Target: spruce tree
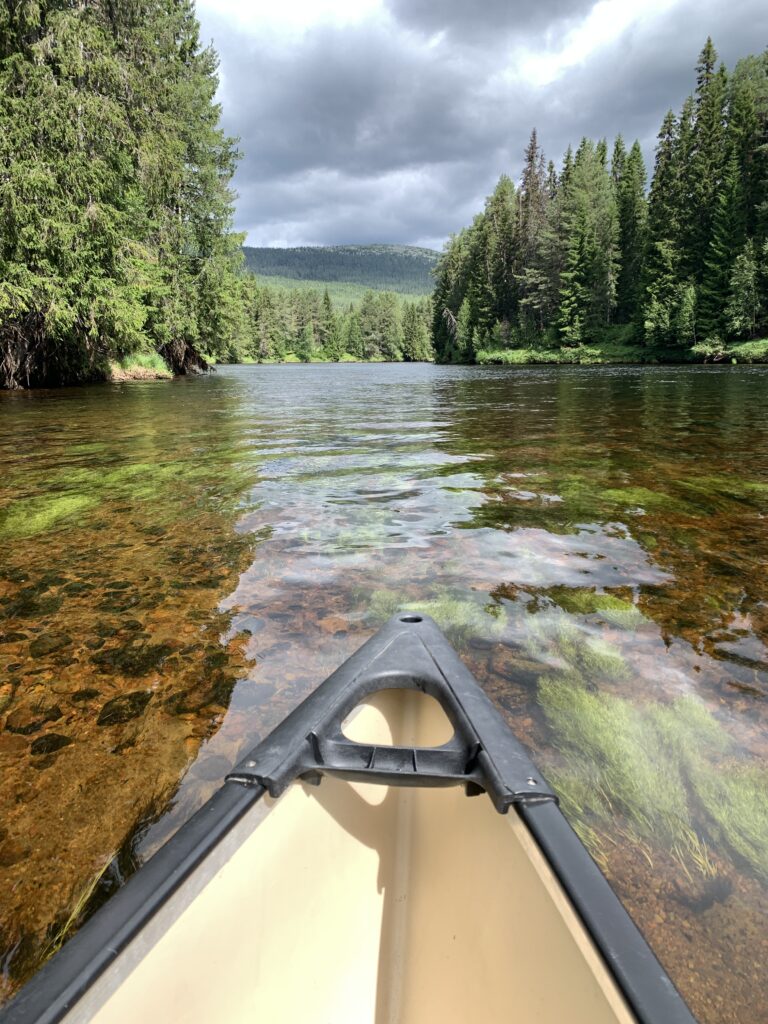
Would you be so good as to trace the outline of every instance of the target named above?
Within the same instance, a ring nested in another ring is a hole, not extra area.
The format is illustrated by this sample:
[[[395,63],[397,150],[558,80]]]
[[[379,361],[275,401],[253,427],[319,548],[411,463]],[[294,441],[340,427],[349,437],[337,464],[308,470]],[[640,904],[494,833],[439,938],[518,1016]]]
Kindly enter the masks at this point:
[[[493,324],[501,320],[510,321],[516,314],[518,298],[514,274],[516,201],[514,184],[508,176],[502,175],[493,193],[487,200],[483,225],[484,230],[482,244],[486,263],[491,317],[483,324],[488,331],[492,330]]]
[[[364,344],[362,334],[359,314],[353,311],[348,314],[344,339],[344,351],[356,359],[362,359],[364,354]]]
[[[712,218],[711,238],[699,289],[698,312],[698,326],[700,335],[706,340],[709,336],[722,335],[727,329],[726,305],[729,299],[731,276],[736,258],[743,249],[745,241],[745,216],[740,172],[735,154],[733,154],[716,198],[714,214]]]
[[[679,242],[684,212],[681,198],[684,190],[681,160],[681,132],[674,114],[670,109],[665,116],[657,138],[654,173],[651,185],[648,206],[647,239],[642,278],[642,317],[644,338],[647,345],[670,345],[674,343],[674,327],[678,303],[684,278]],[[688,111],[692,112],[692,101],[684,107],[682,139],[688,138]]]
[[[725,312],[725,318],[729,334],[749,338],[755,336],[761,310],[758,275],[758,269],[753,240],[749,239],[745,244],[743,250],[736,258],[730,275],[728,301]]]
[[[694,97],[689,95],[684,102],[676,128],[673,144],[671,186],[671,220],[664,236],[673,242],[679,255],[679,274],[681,279],[694,280],[696,273],[696,262],[695,257],[698,227],[690,215],[697,189],[694,156],[696,140],[696,111]]]
[[[665,116],[657,138],[654,172],[650,190],[648,214],[649,241],[651,244],[666,239],[675,243],[679,235],[680,199],[679,164],[676,149],[678,135],[676,117],[670,109]]]
[[[243,330],[247,296],[240,275],[240,238],[231,233],[232,197],[229,187],[237,153],[218,126],[216,53],[201,47],[191,0],[133,0],[129,5],[96,0],[74,4],[53,0],[6,5],[0,11],[0,229],[0,384],[7,386],[75,381],[102,374],[109,360],[143,349],[160,351],[175,370],[184,371],[200,364],[199,350],[219,354],[233,351]]]
[[[618,239],[619,255],[619,269],[617,281],[616,320],[622,323],[633,323],[638,319],[642,300],[642,284],[647,236],[646,172],[639,142],[635,141],[627,157],[619,149],[618,158],[619,169],[615,169],[617,153],[615,148],[612,170],[616,195],[619,227]]]
[[[578,149],[563,197],[563,242],[566,254],[561,279],[558,316],[558,332],[565,343],[572,344],[591,339],[594,333],[611,322],[616,298],[616,281],[619,257],[617,204],[609,172],[605,164],[600,146],[596,147],[590,140],[583,139]]]
[[[611,176],[616,193],[618,198],[622,181],[624,176],[627,156],[626,149],[621,133],[619,133],[615,140],[611,161]]]
[[[649,346],[671,346],[677,342],[678,313],[681,296],[685,297],[690,312],[690,285],[682,284],[680,278],[680,257],[674,243],[668,239],[663,238],[651,241],[647,255],[647,266],[653,270],[647,276],[643,310],[643,325],[645,341]],[[694,325],[690,328],[695,332],[695,290],[693,296]]]
[[[456,346],[456,320],[468,286],[471,229],[466,229],[449,239],[435,269],[436,284],[433,296],[432,336],[437,362],[450,362],[460,360]]]
[[[544,236],[547,225],[548,208],[552,198],[552,190],[557,190],[553,166],[550,162],[549,173],[545,172],[544,154],[539,147],[536,130],[533,129],[525,155],[525,159],[518,199],[518,213],[517,217],[515,275],[519,292],[520,322],[524,334],[528,334],[531,329],[541,331],[544,325],[543,312],[540,302],[541,287],[544,271]]]
[[[696,215],[687,217],[691,228],[687,241],[686,250],[693,279],[699,284],[704,276],[711,242],[716,198],[721,187],[725,165],[725,110],[727,77],[723,65],[716,69],[717,53],[709,37],[696,64],[697,82],[695,97],[695,123],[693,135],[693,150],[688,165],[689,199],[686,205],[688,211],[696,210]]]
[[[297,343],[295,349],[295,355],[303,362],[310,362],[316,354],[316,349],[315,334],[311,321],[306,323],[302,329]]]
[[[402,320],[403,346],[403,358],[408,361],[428,361],[432,356],[427,327],[425,319],[421,314],[416,303],[405,303]]]
[[[328,358],[333,360],[338,358],[335,342],[337,337],[336,319],[327,287],[323,291],[322,303],[317,332],[317,340],[321,349]]]

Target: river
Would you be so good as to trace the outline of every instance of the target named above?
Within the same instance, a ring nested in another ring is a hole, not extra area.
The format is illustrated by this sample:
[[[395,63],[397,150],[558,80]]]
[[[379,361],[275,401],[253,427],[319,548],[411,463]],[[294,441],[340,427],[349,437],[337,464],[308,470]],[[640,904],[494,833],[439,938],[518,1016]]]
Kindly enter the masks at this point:
[[[215,790],[227,769],[397,608],[432,613],[561,795],[563,808],[703,1024],[748,1024],[768,1018],[768,531],[768,367],[463,368],[346,364],[226,367],[207,377],[0,395],[0,809],[0,996],[6,997]]]

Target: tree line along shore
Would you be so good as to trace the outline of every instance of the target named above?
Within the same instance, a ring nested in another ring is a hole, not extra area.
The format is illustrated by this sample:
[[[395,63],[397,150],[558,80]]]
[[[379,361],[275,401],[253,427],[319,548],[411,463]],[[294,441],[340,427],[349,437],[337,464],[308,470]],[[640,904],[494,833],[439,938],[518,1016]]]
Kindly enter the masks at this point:
[[[768,358],[768,286],[768,52],[741,60],[729,75],[708,38],[696,65],[696,86],[677,116],[669,110],[659,132],[650,191],[639,142],[628,149],[619,135],[610,151],[606,140],[583,139],[575,152],[569,147],[559,170],[544,158],[535,130],[530,137],[519,187],[504,175],[471,226],[451,238],[438,265],[433,318],[433,340],[438,360],[447,362],[608,361],[682,361]]]
[[[369,291],[356,302],[335,306],[327,292],[279,288],[247,272],[240,235],[233,231],[234,194],[229,185],[240,153],[219,126],[216,53],[201,45],[193,0],[139,0],[117,5],[106,0],[74,5],[54,0],[0,7],[0,387],[13,388],[188,373],[218,361],[436,360],[441,362],[674,361],[765,358],[768,328],[768,54],[741,60],[729,76],[709,39],[698,61],[695,93],[662,124],[649,192],[640,146],[583,140],[575,152],[569,149],[559,170],[545,160],[534,131],[518,188],[504,175],[473,224],[450,239],[437,264],[432,299]]]

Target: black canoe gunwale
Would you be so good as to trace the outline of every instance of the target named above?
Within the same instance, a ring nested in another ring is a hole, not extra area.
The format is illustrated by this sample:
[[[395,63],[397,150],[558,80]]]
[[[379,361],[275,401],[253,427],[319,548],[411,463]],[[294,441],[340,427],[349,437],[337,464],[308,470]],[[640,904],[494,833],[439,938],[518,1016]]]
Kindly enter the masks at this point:
[[[277,797],[297,776],[316,783],[323,774],[388,784],[425,785],[465,784],[469,794],[486,791],[501,814],[512,807],[532,836],[572,904],[639,1024],[696,1024],[694,1017],[607,881],[563,815],[525,751],[433,621],[424,615],[400,612],[322,684],[232,771],[220,790],[121,888],[0,1012],[0,1024],[57,1024],[67,1018],[82,1019],[76,1012],[116,962],[227,839],[237,833],[238,827],[268,791]],[[434,750],[446,753],[425,763],[398,748],[393,760],[369,764],[371,749],[339,737],[341,723],[348,713],[370,694],[389,687],[420,689],[439,699],[455,730],[454,739]],[[460,756],[464,757],[464,773],[456,769]]]

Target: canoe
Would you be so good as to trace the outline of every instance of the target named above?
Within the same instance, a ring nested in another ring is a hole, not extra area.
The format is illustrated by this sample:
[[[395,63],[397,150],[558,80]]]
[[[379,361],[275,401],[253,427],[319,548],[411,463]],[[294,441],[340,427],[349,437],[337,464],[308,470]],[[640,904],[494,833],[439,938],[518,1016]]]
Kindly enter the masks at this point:
[[[90,1021],[105,1024],[151,1021],[293,1024],[465,1024],[470,1020],[524,1024],[695,1024],[683,1000],[559,809],[556,796],[436,625],[426,616],[401,612],[350,658],[236,766],[218,791],[45,966],[0,1014],[2,1024]]]

